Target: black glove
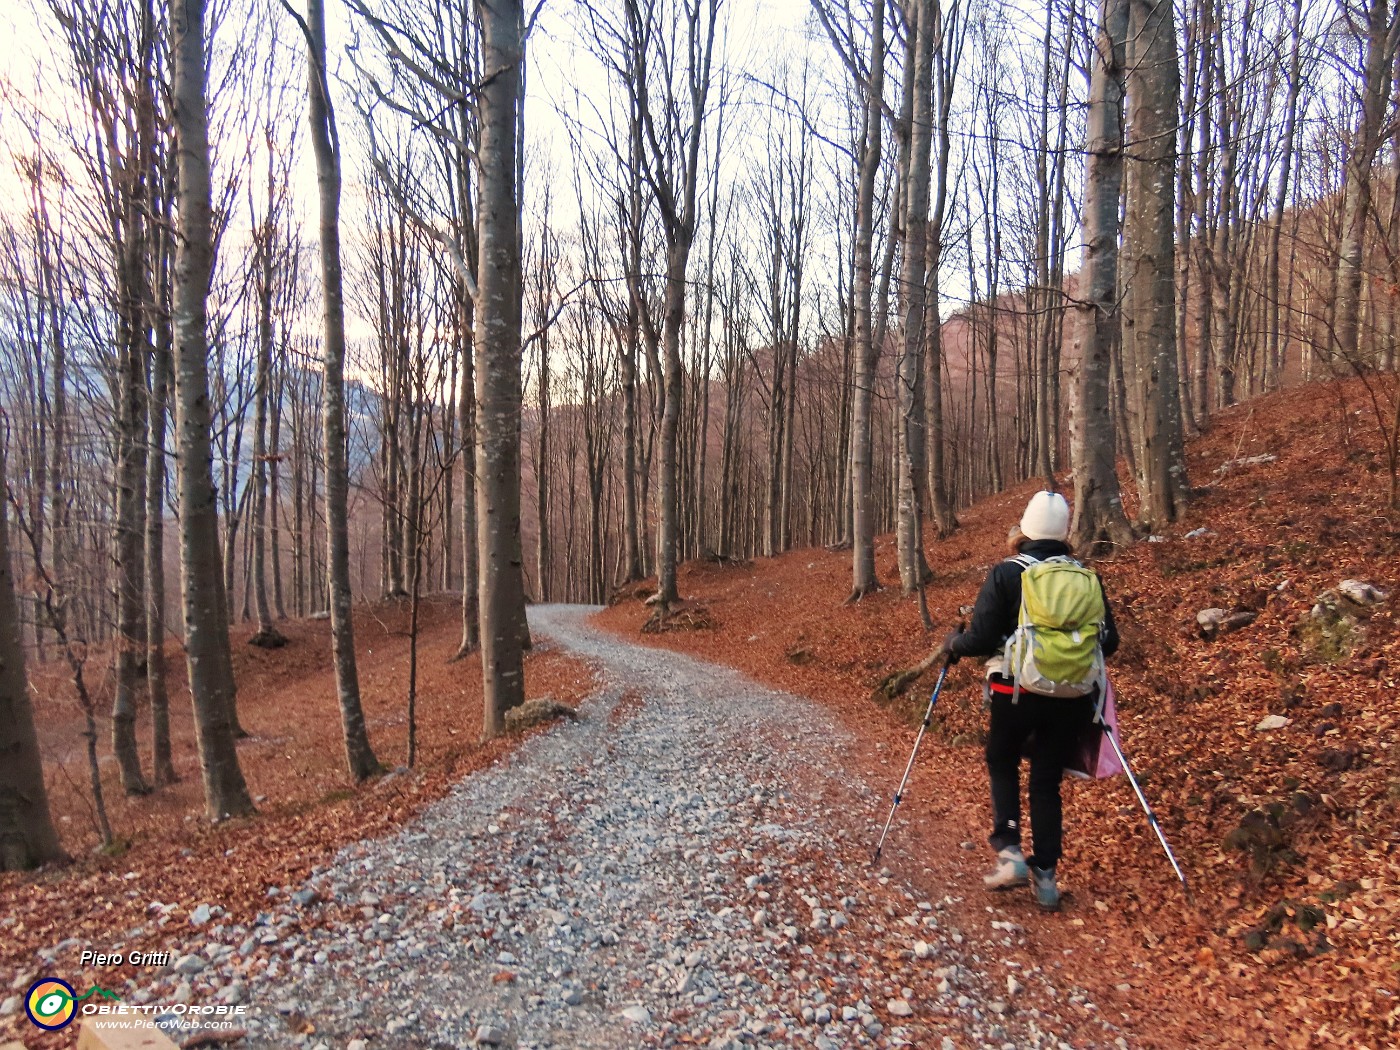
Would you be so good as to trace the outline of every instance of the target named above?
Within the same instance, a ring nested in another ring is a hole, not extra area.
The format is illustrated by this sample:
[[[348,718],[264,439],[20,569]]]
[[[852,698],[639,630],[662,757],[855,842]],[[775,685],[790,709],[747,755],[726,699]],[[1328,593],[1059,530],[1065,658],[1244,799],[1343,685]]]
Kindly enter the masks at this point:
[[[953,643],[960,637],[962,632],[959,630],[953,630],[948,633],[942,644],[942,649],[946,657],[946,661],[949,666],[956,664],[960,657],[953,649]]]

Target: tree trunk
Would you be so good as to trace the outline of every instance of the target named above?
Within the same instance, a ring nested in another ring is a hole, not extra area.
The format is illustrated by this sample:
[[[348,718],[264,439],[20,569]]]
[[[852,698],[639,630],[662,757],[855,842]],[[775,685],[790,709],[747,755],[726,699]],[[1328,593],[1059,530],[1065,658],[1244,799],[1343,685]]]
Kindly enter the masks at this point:
[[[287,619],[280,548],[282,511],[280,496],[280,466],[282,458],[281,437],[281,424],[286,398],[286,357],[287,333],[284,327],[281,344],[283,350],[282,365],[278,370],[278,380],[270,401],[270,427],[269,438],[270,454],[267,458],[269,514],[269,533],[274,611],[278,620]],[[295,271],[291,277],[295,281]]]
[[[144,278],[146,242],[134,199],[126,205],[128,226],[118,282],[122,297],[119,320],[116,493],[115,535],[113,539],[117,622],[115,684],[112,712],[112,740],[123,789],[129,795],[145,794],[150,790],[141,768],[136,731],[136,696],[142,676],[141,657],[147,646],[145,582],[146,387],[143,360],[146,348],[146,295]]]
[[[292,430],[292,513],[291,534],[292,544],[293,608],[298,619],[308,613],[307,554],[306,547],[307,527],[305,463],[308,456],[305,434],[307,428],[306,419],[309,409],[305,397],[304,377],[299,376],[295,385],[294,403],[291,422]]]
[[[151,708],[153,751],[153,776],[157,787],[178,781],[173,764],[169,722],[169,703],[166,676],[165,636],[166,632],[165,603],[164,517],[165,513],[167,417],[171,366],[171,329],[163,310],[157,310],[157,333],[151,368],[147,472],[146,556],[147,588],[147,684]],[[161,252],[158,303],[168,303],[168,248]]]
[[[1184,512],[1188,498],[1175,337],[1174,195],[1179,84],[1173,14],[1171,0],[1131,0],[1127,55],[1130,110],[1128,152],[1135,165],[1129,183],[1125,247],[1128,255],[1124,358],[1127,376],[1134,377],[1139,410],[1138,471],[1142,519],[1158,527],[1178,519]]]
[[[1034,392],[1033,397],[1035,465],[1034,472],[1043,478],[1047,487],[1055,488],[1053,449],[1055,442],[1054,397],[1052,393],[1052,369],[1047,331],[1051,322],[1049,277],[1051,248],[1049,239],[1051,191],[1048,168],[1049,154],[1049,118],[1054,6],[1047,5],[1045,13],[1035,157],[1035,193],[1036,209],[1035,230],[1034,287],[1027,293],[1028,321],[1028,350],[1034,361]]]
[[[1381,144],[1384,117],[1389,103],[1389,68],[1395,45],[1393,19],[1400,18],[1400,14],[1392,15],[1390,0],[1370,0],[1367,10],[1364,71],[1361,85],[1361,125],[1350,139],[1345,170],[1341,234],[1336,266],[1336,310],[1334,328],[1334,349],[1348,366],[1354,366],[1360,359],[1359,321],[1363,280],[1366,226],[1371,204],[1371,186],[1374,161]]]
[[[276,237],[276,227],[272,219],[274,184],[269,170],[268,211],[258,248],[260,270],[258,280],[258,337],[254,397],[255,412],[253,457],[253,527],[252,580],[257,627],[248,644],[265,648],[276,648],[286,644],[286,638],[274,627],[267,590],[268,473],[267,437],[273,342],[273,250]]]
[[[663,612],[679,600],[677,585],[679,498],[677,471],[677,438],[681,405],[683,370],[680,349],[681,330],[685,315],[686,277],[691,231],[685,231],[668,247],[662,347],[664,366],[665,401],[662,415],[659,474],[657,547],[658,561],[658,602]]]
[[[908,147],[905,174],[904,243],[901,278],[904,314],[903,341],[897,367],[898,433],[898,562],[903,594],[911,594],[920,586],[927,568],[923,554],[920,520],[925,433],[924,398],[919,396],[923,385],[924,328],[926,309],[926,286],[932,118],[931,106],[934,33],[933,0],[920,0],[912,9],[910,52],[914,59],[911,95],[906,95]]]
[[[479,589],[484,700],[484,738],[499,736],[505,712],[524,701],[523,641],[521,629],[525,617],[520,528],[520,470],[521,354],[519,204],[516,179],[517,119],[524,54],[521,0],[476,0],[476,9],[483,28],[483,67],[488,77],[480,93],[479,193],[478,198],[479,270],[475,335],[477,414],[476,471],[478,514],[477,542],[481,557]]]
[[[942,327],[939,312],[943,230],[948,198],[948,177],[951,154],[950,118],[956,75],[961,49],[958,45],[965,24],[959,15],[955,26],[952,14],[944,15],[941,3],[935,3],[933,12],[936,29],[934,34],[938,145],[936,165],[937,187],[934,192],[926,245],[927,263],[926,315],[924,325],[926,346],[925,375],[925,408],[928,427],[926,446],[928,500],[937,534],[941,537],[949,536],[958,524],[950,499],[946,473],[942,365]]]
[[[875,184],[881,160],[882,124],[882,98],[884,75],[884,0],[874,0],[869,81],[865,86],[865,123],[856,206],[854,269],[855,367],[851,422],[851,482],[853,585],[848,601],[858,600],[878,589],[874,560],[875,498],[872,470],[872,413],[880,349],[872,334],[873,232]]]
[[[1270,389],[1282,386],[1284,360],[1288,341],[1284,335],[1284,329],[1291,311],[1285,310],[1281,280],[1281,241],[1285,214],[1289,201],[1299,103],[1302,86],[1300,72],[1302,44],[1301,40],[1302,0],[1293,0],[1290,24],[1290,45],[1282,155],[1279,182],[1274,200],[1274,215],[1270,224],[1266,297],[1269,320],[1265,361],[1265,388]]]
[[[213,262],[210,161],[206,99],[204,0],[176,0],[171,4],[173,72],[172,95],[176,131],[179,215],[173,305],[182,586],[188,677],[193,698],[207,812],[214,821],[254,812],[235,749],[232,717],[235,689],[228,637],[227,608],[218,541],[218,504],[212,473],[206,327],[206,304]]]
[[[1087,133],[1087,157],[1082,218],[1085,249],[1081,274],[1081,356],[1077,373],[1072,438],[1075,514],[1072,530],[1076,548],[1086,553],[1101,540],[1130,545],[1134,536],[1123,509],[1115,460],[1116,445],[1110,398],[1111,363],[1122,331],[1118,303],[1119,212],[1123,171],[1122,109],[1125,43],[1128,19],[1128,0],[1101,0],[1098,31],[1092,63]]]
[[[548,317],[549,301],[542,304],[541,324],[545,327],[540,336],[540,361],[538,407],[539,411],[538,454],[536,468],[538,523],[536,557],[537,586],[540,602],[551,601],[551,592],[549,575],[550,543],[549,463],[550,437],[550,392]],[[541,266],[551,265],[546,251],[542,255]]]
[[[0,500],[0,754],[6,757],[0,764],[0,871],[16,871],[63,859],[63,850],[51,817],[25,667],[21,620],[14,587],[8,541],[8,506]],[[0,478],[5,477],[3,447],[0,447]]]
[[[460,658],[476,650],[480,642],[479,605],[479,554],[477,544],[476,448],[476,410],[475,371],[472,358],[474,340],[473,307],[464,287],[459,289],[458,315],[456,336],[460,365],[460,381],[458,399],[458,422],[462,443],[462,472],[463,488],[461,505],[462,571],[462,633],[456,658]]]
[[[325,66],[326,46],[324,0],[307,0],[309,63],[308,85],[310,125],[317,170],[321,267],[323,296],[324,375],[322,381],[322,401],[326,490],[327,550],[332,647],[348,769],[355,781],[363,781],[380,768],[370,743],[362,709],[358,681],[351,602],[348,525],[348,472],[344,390],[345,332],[339,222],[341,186],[340,152]]]

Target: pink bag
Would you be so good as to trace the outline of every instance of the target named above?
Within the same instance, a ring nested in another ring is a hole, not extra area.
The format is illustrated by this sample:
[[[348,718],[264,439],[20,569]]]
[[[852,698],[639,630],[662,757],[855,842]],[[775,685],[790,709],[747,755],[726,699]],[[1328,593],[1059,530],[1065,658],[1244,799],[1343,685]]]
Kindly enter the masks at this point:
[[[1123,767],[1112,745],[1106,740],[1104,726],[1119,742],[1115,697],[1112,683],[1105,678],[1105,686],[1099,707],[1093,720],[1082,732],[1075,746],[1074,756],[1066,767],[1065,772],[1070,776],[1082,779],[1104,779],[1123,772]]]

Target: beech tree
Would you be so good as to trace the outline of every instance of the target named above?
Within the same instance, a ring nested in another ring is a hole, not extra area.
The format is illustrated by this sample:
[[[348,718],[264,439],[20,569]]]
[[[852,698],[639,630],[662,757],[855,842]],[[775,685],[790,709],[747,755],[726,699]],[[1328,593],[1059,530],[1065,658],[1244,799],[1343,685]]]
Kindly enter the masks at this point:
[[[228,613],[218,541],[218,508],[211,463],[206,304],[212,267],[211,186],[206,97],[205,9],[203,0],[171,0],[172,96],[177,149],[178,218],[173,293],[173,344],[181,550],[181,580],[188,676],[193,698],[207,813],[215,821],[254,812],[238,759],[233,734],[234,676],[229,648]]]
[[[158,159],[167,147],[158,120],[160,86],[156,80],[164,43],[152,0],[137,4],[108,0],[93,4],[64,0],[47,0],[69,52],[73,85],[86,99],[91,125],[85,169],[96,200],[91,230],[108,253],[115,330],[112,369],[115,506],[112,546],[117,646],[111,723],[113,748],[125,793],[135,795],[149,791],[137,746],[136,705],[142,682],[142,657],[148,646],[146,587],[147,437],[148,393],[146,385],[146,357],[151,347],[153,309],[150,258],[155,237],[149,200],[156,193]]]
[[[151,353],[149,390],[145,554],[147,619],[146,678],[152,720],[152,762],[154,782],[158,788],[178,781],[174,764],[169,721],[169,696],[166,675],[166,639],[168,634],[166,600],[165,523],[167,480],[167,433],[171,408],[173,328],[170,310],[174,248],[174,204],[173,153],[168,153],[161,164],[154,205],[154,248],[155,336]]]
[[[1082,220],[1084,246],[1079,327],[1080,360],[1076,376],[1072,437],[1072,459],[1074,466],[1074,519],[1071,531],[1077,549],[1088,552],[1102,539],[1126,545],[1133,541],[1133,532],[1123,509],[1116,465],[1116,447],[1109,392],[1112,358],[1120,351],[1122,326],[1119,305],[1118,251],[1123,170],[1122,99],[1128,12],[1127,0],[1101,0],[1097,20],[1098,32],[1092,54]]]
[[[1142,519],[1159,527],[1176,519],[1184,512],[1188,495],[1176,346],[1175,303],[1174,205],[1176,128],[1179,82],[1171,0],[1130,0],[1127,52],[1128,133],[1124,144],[1130,158],[1125,235],[1124,373],[1132,387],[1137,473]]]
[[[899,423],[897,550],[903,593],[912,594],[921,584],[928,569],[924,558],[921,513],[924,501],[926,439],[924,327],[927,310],[927,289],[930,173],[932,149],[932,87],[936,26],[934,0],[916,0],[908,8],[905,99],[900,123],[901,151],[904,158],[903,188],[901,296],[903,300],[903,342],[898,356],[896,386]]]
[[[478,522],[475,443],[477,439],[476,368],[473,355],[477,317],[478,231],[477,227],[479,107],[474,100],[481,73],[481,25],[471,4],[449,0],[397,0],[383,8],[350,0],[352,10],[371,32],[380,52],[378,64],[357,56],[355,62],[362,89],[355,101],[369,139],[369,161],[377,182],[403,217],[447,255],[452,265],[451,305],[447,314],[456,367],[455,418],[461,461],[462,498],[460,508],[462,595],[462,634],[456,658],[475,652],[480,639]],[[403,152],[422,148],[433,163],[406,163]]]
[[[864,103],[855,210],[853,276],[854,371],[850,445],[850,467],[853,567],[853,585],[849,600],[858,600],[879,588],[874,565],[875,501],[872,473],[872,413],[881,343],[875,336],[872,314],[874,307],[874,282],[873,241],[876,180],[881,166],[884,111],[885,0],[873,1],[870,26],[871,39],[868,66],[861,67],[853,41],[844,39],[834,17],[820,0],[811,1],[837,52],[861,91]]]
[[[50,812],[26,670],[19,605],[16,598],[8,537],[9,500],[0,500],[0,753],[6,756],[0,767],[0,871],[17,871],[62,859],[64,855]],[[0,484],[5,476],[7,435],[0,432]],[[8,420],[0,416],[0,424],[8,430]]]
[[[476,292],[476,489],[478,520],[477,544],[481,560],[479,582],[482,668],[484,688],[484,737],[495,737],[502,731],[505,711],[524,702],[523,642],[526,637],[520,523],[521,297],[520,195],[517,179],[518,120],[525,55],[523,7],[519,0],[476,0],[476,11],[482,25],[482,66],[488,76],[479,98],[478,195],[479,274]]]
[[[623,0],[622,24],[611,28],[618,54],[610,63],[629,94],[632,177],[645,185],[658,216],[665,246],[662,322],[659,335],[662,380],[657,495],[657,602],[661,616],[679,599],[676,581],[680,536],[679,437],[683,375],[681,340],[687,305],[687,272],[698,219],[697,201],[702,143],[712,79],[720,0],[684,0],[675,12],[656,0]],[[639,301],[636,306],[651,348],[658,342],[647,311]],[[676,46],[671,51],[671,18],[676,18]],[[632,292],[635,301],[643,294],[634,274]]]
[[[944,251],[945,226],[950,198],[950,165],[952,154],[952,132],[950,122],[967,33],[968,21],[958,2],[945,8],[940,0],[936,0],[927,14],[929,22],[929,44],[933,49],[932,87],[935,95],[929,114],[937,134],[933,173],[936,177],[924,245],[925,255],[925,316],[922,326],[926,346],[924,363],[926,420],[925,455],[927,466],[926,496],[938,534],[947,537],[958,523],[950,502],[945,462],[947,439],[944,422],[943,350],[941,309],[942,289],[940,274]],[[996,442],[992,442],[991,455],[996,457]]]
[[[274,440],[269,450],[270,431],[275,435],[275,420],[281,415],[275,385],[275,333],[274,304],[281,306],[278,284],[296,275],[290,263],[284,216],[288,206],[288,188],[293,150],[278,151],[279,96],[271,84],[267,84],[267,110],[261,129],[266,147],[265,196],[261,217],[250,207],[250,220],[254,229],[253,258],[257,319],[252,465],[252,553],[250,569],[257,627],[248,644],[274,649],[286,644],[286,638],[275,626],[268,591],[269,560],[275,565],[276,549],[274,544],[269,558],[269,538],[275,518],[275,488],[271,480],[279,451]],[[273,45],[277,39],[274,27]]]
[[[1355,359],[1358,348],[1365,247],[1373,190],[1373,166],[1386,132],[1383,122],[1391,103],[1395,61],[1400,42],[1400,7],[1393,7],[1388,0],[1365,0],[1361,30],[1365,54],[1361,80],[1356,90],[1360,103],[1360,125],[1348,143],[1342,201],[1341,238],[1337,248],[1334,335],[1336,353],[1345,359]]]
[[[340,242],[340,148],[326,68],[325,16],[323,0],[307,0],[307,16],[302,28],[308,45],[308,113],[317,172],[323,313],[323,345],[322,420],[325,469],[327,549],[333,658],[349,774],[359,782],[378,771],[378,762],[371,747],[361,703],[354,643],[353,611],[351,607],[347,443],[344,395],[345,329]]]

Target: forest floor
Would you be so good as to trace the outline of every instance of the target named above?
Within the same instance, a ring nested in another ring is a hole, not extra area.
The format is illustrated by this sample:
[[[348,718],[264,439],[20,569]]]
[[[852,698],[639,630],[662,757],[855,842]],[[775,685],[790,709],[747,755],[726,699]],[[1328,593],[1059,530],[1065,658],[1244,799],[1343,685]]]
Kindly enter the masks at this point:
[[[250,735],[238,744],[240,762],[259,811],[254,817],[210,825],[206,818],[182,651],[169,646],[172,740],[178,783],[147,796],[130,798],[122,793],[108,743],[109,720],[100,719],[104,791],[117,846],[101,852],[90,798],[82,722],[67,676],[56,661],[30,667],[54,816],[74,863],[32,874],[0,874],[0,1001],[23,992],[39,972],[60,974],[81,991],[94,983],[113,988],[144,974],[142,967],[80,968],[77,948],[159,951],[167,949],[172,925],[188,928],[190,913],[203,901],[225,909],[219,921],[251,923],[267,904],[267,887],[297,883],[347,843],[397,830],[469,773],[496,763],[520,742],[512,736],[481,744],[482,685],[479,655],[450,663],[460,638],[460,598],[426,598],[420,611],[416,763],[406,770],[408,723],[406,705],[409,660],[408,601],[386,601],[356,607],[356,640],[361,691],[371,741],[386,774],[357,789],[346,771],[327,620],[279,621],[290,644],[270,651],[245,644],[252,628],[235,628],[233,649],[241,722]],[[597,686],[588,666],[546,644],[527,655],[527,693],[575,705]],[[27,1040],[30,1046],[69,1045],[72,1037],[38,1041],[22,1013],[0,1017],[0,1043],[7,1033]],[[103,655],[93,653],[86,669],[102,711],[111,705]],[[149,772],[149,713],[140,711],[143,759]]]
[[[1362,609],[1342,600],[1336,616],[1313,617],[1314,605],[1344,579],[1359,579],[1397,594],[1400,517],[1389,505],[1390,482],[1376,413],[1355,382],[1285,392],[1227,411],[1189,446],[1188,465],[1197,493],[1188,517],[1159,536],[1096,562],[1115,610],[1124,645],[1112,664],[1126,751],[1184,867],[1196,899],[1189,907],[1124,778],[1066,786],[1067,854],[1059,872],[1068,897],[1060,915],[1038,915],[1028,901],[984,898],[950,865],[990,860],[979,665],[967,660],[952,671],[886,851],[887,863],[924,895],[965,897],[953,914],[960,925],[982,937],[1008,919],[1027,931],[1010,957],[1028,972],[1052,970],[1089,991],[1104,1015],[1122,1022],[1133,1046],[1395,1046],[1400,1038],[1400,709],[1396,597]],[[747,564],[688,563],[679,584],[701,628],[643,635],[645,584],[621,596],[600,620],[620,635],[728,664],[773,687],[811,698],[839,717],[849,737],[849,762],[889,798],[898,782],[927,702],[932,673],[894,704],[877,704],[872,691],[887,673],[910,666],[935,646],[973,597],[1035,485],[1029,483],[966,510],[953,537],[927,543],[934,633],[923,631],[914,599],[900,596],[893,537],[880,537],[876,557],[882,592],[849,606],[850,552],[804,549]],[[1241,630],[1205,638],[1196,613],[1211,607],[1258,616]],[[848,829],[873,843],[879,823]]]

